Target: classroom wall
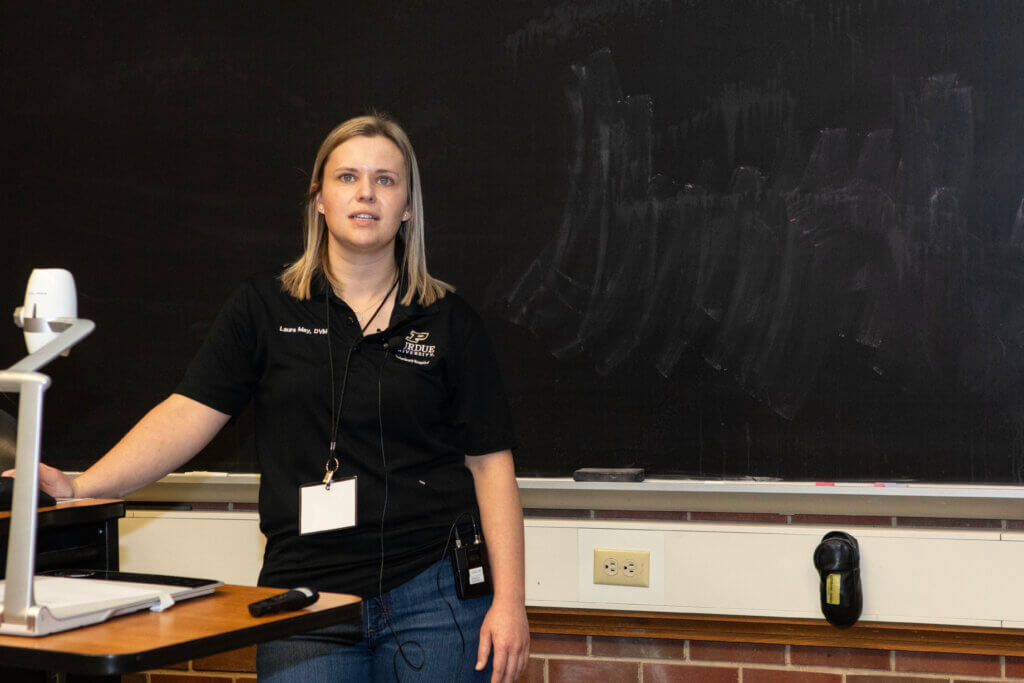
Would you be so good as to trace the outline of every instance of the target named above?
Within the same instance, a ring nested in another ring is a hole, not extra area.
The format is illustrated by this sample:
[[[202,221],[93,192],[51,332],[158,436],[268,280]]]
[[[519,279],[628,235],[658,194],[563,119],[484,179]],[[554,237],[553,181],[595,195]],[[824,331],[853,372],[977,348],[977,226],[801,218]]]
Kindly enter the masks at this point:
[[[908,649],[820,646],[804,643],[749,643],[631,636],[629,610],[821,618],[816,610],[817,580],[809,559],[818,538],[833,527],[847,529],[861,541],[865,592],[864,621],[897,621],[1014,627],[1024,627],[1024,605],[1009,591],[1024,551],[1024,519],[993,519],[670,511],[528,510],[526,519],[527,555],[527,602],[532,607],[560,606],[623,609],[622,632],[557,635],[534,633],[530,668],[522,680],[556,682],[595,678],[613,681],[805,681],[817,683],[878,683],[884,681],[974,681],[1024,678],[1024,661],[1013,655],[913,652]],[[259,541],[243,549],[255,532],[255,512],[220,510],[130,510],[121,527],[123,569],[212,574],[231,582],[253,582],[258,565]],[[589,584],[584,560],[594,545],[651,548],[654,581],[650,589],[620,589]],[[203,676],[245,680],[252,670],[252,650],[182,664],[180,668],[139,676],[160,683],[173,683]],[[224,549],[213,552],[193,553],[196,541]]]
[[[921,528],[944,520],[908,520],[895,527],[892,518],[839,519],[831,526],[761,520],[722,513],[705,520],[669,521],[530,517],[525,520],[527,605],[534,606],[819,619],[818,577],[810,559],[822,535],[834,525],[853,530],[861,546],[864,589],[863,621],[925,623],[1016,628],[1024,628],[1024,593],[1002,590],[1017,583],[1020,566],[1024,566],[1024,526],[1017,520],[945,520],[962,527]],[[255,512],[130,511],[121,524],[121,561],[123,569],[205,576],[243,585],[256,584],[264,544]],[[594,585],[592,556],[595,548],[641,549],[651,551],[650,587]]]

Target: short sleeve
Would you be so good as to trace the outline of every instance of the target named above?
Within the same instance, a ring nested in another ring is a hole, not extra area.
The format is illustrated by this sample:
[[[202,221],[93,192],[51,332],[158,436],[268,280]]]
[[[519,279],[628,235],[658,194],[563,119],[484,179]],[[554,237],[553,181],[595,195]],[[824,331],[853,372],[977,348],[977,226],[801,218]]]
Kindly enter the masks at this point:
[[[459,446],[466,455],[480,455],[515,448],[515,438],[509,409],[493,347],[481,320],[474,313],[470,313],[471,317],[462,351],[457,356],[455,381],[453,389],[453,424]]]
[[[250,401],[259,379],[257,351],[259,347],[258,295],[250,283],[239,288],[228,300],[216,318],[204,342],[188,368],[176,392],[224,413],[234,416],[240,413]]]

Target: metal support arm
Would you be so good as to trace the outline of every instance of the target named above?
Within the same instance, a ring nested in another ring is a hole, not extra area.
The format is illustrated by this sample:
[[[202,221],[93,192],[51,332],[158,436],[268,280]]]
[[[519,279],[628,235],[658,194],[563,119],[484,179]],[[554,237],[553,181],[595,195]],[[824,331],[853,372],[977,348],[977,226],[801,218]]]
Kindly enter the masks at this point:
[[[0,621],[24,625],[30,617],[30,611],[34,604],[33,581],[35,570],[35,556],[42,415],[44,393],[51,383],[49,376],[34,371],[60,355],[90,333],[96,325],[88,320],[63,318],[50,325],[54,328],[59,324],[64,326],[63,332],[55,339],[6,370],[0,371],[0,390],[20,392],[16,461],[17,476],[14,483],[6,568],[4,603]]]

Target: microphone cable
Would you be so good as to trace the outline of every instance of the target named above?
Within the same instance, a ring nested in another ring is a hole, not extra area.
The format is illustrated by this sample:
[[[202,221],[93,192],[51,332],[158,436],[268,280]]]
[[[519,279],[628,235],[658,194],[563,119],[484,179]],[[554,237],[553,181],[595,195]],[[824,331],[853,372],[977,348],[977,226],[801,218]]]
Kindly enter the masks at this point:
[[[383,600],[384,536],[384,528],[388,499],[389,486],[383,434],[382,395],[382,386],[383,370],[390,352],[401,343],[402,337],[395,337],[384,343],[385,356],[380,366],[378,376],[378,413],[379,443],[384,475],[384,501],[382,509],[380,527],[380,560],[378,578],[378,601],[386,622],[397,647],[393,657],[393,667],[396,683],[401,683],[398,673],[398,660],[399,654],[413,672],[420,672],[426,664],[427,657],[424,647],[417,641],[401,641],[395,631],[388,609]],[[440,573],[442,566],[435,569],[435,585],[438,596],[449,610],[453,622],[459,635],[461,654],[455,680],[459,680],[465,660],[466,648],[466,638],[452,605],[444,595],[440,585]],[[451,524],[439,562],[443,561],[447,554],[453,533],[458,537],[457,523],[464,517],[468,516],[476,536],[479,532],[475,515],[470,512],[464,512],[459,514]],[[415,646],[421,653],[422,661],[418,665],[411,662],[402,646]]]
[[[384,497],[381,513],[379,530],[380,548],[380,556],[378,578],[378,594],[377,598],[388,628],[397,647],[393,657],[393,670],[396,683],[401,683],[398,671],[398,660],[399,654],[408,667],[415,672],[421,671],[425,665],[427,658],[425,650],[419,642],[412,640],[403,642],[399,639],[390,616],[390,612],[383,598],[383,575],[385,552],[384,531],[386,514],[389,497],[389,483],[383,431],[382,396],[382,390],[383,370],[391,350],[391,345],[394,339],[390,339],[384,343],[385,354],[378,371],[377,394],[377,411],[379,444],[383,471]],[[404,646],[415,646],[420,652],[421,660],[419,664],[414,664],[404,650]],[[399,343],[402,338],[398,337]]]

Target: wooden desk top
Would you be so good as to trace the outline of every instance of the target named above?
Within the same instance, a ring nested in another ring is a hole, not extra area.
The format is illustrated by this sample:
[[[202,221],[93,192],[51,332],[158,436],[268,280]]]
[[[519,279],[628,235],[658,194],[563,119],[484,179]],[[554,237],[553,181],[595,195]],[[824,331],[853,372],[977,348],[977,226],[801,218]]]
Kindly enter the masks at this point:
[[[321,593],[318,602],[302,610],[258,618],[250,617],[247,607],[249,603],[281,593],[279,589],[226,585],[217,589],[213,595],[184,601],[163,612],[145,611],[115,618],[105,623],[38,638],[0,635],[0,665],[95,675],[111,675],[149,669],[289,636],[361,617],[362,605],[359,597],[345,594]]]

